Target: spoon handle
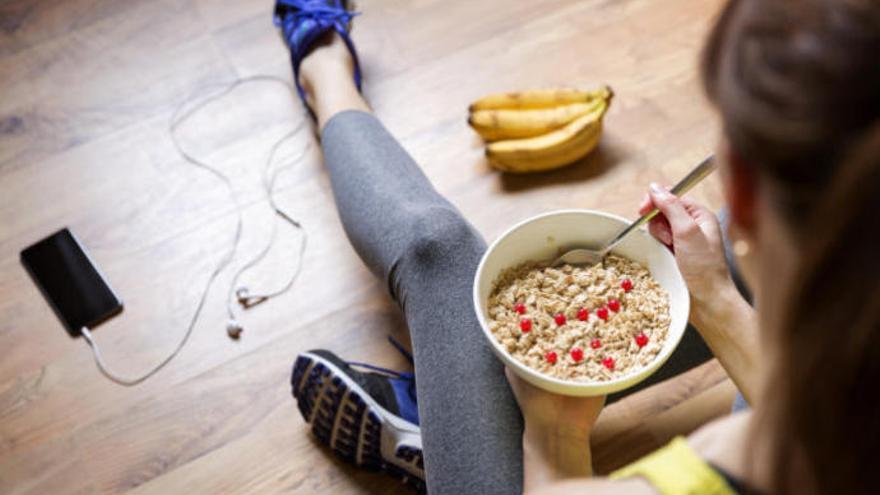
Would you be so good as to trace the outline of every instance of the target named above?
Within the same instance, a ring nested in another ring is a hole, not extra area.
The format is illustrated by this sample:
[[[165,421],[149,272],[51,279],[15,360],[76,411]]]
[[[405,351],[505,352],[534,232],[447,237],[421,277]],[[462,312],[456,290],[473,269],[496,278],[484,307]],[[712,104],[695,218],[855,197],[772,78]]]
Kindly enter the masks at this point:
[[[681,196],[692,188],[706,177],[712,173],[716,166],[714,159],[714,155],[709,155],[669,191],[676,196]],[[611,240],[601,249],[600,253],[603,257],[609,252],[629,233],[647,223],[659,213],[659,209],[655,208],[638,219],[624,229]]]

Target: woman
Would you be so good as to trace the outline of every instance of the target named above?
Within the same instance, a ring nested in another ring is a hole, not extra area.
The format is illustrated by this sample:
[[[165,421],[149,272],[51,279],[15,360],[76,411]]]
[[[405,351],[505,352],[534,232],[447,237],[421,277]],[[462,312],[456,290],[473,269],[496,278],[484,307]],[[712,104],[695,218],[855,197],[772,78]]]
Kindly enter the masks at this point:
[[[414,345],[418,396],[417,412],[410,376],[360,372],[325,350],[306,353],[299,358],[292,383],[302,411],[318,436],[348,459],[363,466],[382,468],[411,480],[421,474],[417,447],[423,447],[428,489],[434,493],[510,493],[514,492],[643,494],[662,493],[876,493],[873,469],[880,454],[880,264],[875,259],[880,221],[880,7],[875,0],[730,0],[707,41],[703,63],[704,86],[722,119],[724,134],[719,152],[733,231],[748,253],[758,314],[737,294],[725,265],[718,223],[707,209],[653,185],[642,208],[659,207],[663,214],[649,230],[673,249],[692,296],[692,321],[754,408],[715,422],[604,479],[590,478],[589,432],[604,400],[561,397],[534,388],[510,375],[510,389],[504,384],[500,366],[487,349],[469,308],[470,280],[485,244],[450,204],[436,193],[416,166],[372,116],[353,82],[357,61],[345,30],[350,19],[339,2],[280,1],[276,14],[291,47],[295,72],[320,126],[326,164],[345,229],[357,251],[377,275],[385,277],[407,317]]]

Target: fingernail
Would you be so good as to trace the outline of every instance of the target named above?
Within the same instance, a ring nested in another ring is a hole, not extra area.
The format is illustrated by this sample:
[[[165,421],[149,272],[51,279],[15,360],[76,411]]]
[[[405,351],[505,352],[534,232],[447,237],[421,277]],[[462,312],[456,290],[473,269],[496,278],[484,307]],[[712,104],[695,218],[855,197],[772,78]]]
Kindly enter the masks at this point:
[[[665,194],[666,192],[659,184],[652,182],[649,186],[652,192],[656,194],[661,195]]]

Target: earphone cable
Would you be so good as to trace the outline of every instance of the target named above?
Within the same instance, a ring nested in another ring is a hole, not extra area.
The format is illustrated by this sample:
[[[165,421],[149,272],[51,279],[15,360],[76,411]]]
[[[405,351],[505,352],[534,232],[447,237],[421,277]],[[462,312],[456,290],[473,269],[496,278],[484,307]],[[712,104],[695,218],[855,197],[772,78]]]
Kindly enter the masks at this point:
[[[123,377],[111,370],[105,362],[97,344],[88,328],[83,326],[81,333],[91,349],[97,366],[102,374],[115,383],[126,386],[131,386],[139,384],[156,374],[178,355],[190,338],[201,314],[212,286],[217,278],[232,262],[240,243],[243,226],[243,212],[232,182],[227,175],[186,151],[179,142],[176,132],[179,126],[190,118],[198,111],[228,94],[243,84],[260,81],[278,83],[292,91],[292,85],[280,77],[264,75],[257,75],[237,79],[213,94],[192,105],[188,110],[184,110],[204,88],[194,91],[172,113],[167,130],[171,141],[178,154],[187,162],[212,174],[225,185],[236,211],[236,225],[230,248],[217,264],[209,276],[184,333],[172,352],[147,372],[137,377]],[[304,254],[306,237],[301,225],[277,207],[272,196],[275,174],[270,183],[263,179],[264,185],[269,192],[269,202],[277,214],[302,231],[303,235],[296,271],[280,293],[284,292],[292,286],[301,269]],[[295,129],[274,143],[266,169],[270,166],[276,150],[285,141],[297,134],[304,124],[305,117]],[[270,241],[269,248],[274,240],[274,231]],[[305,148],[302,154],[297,156],[298,161],[305,153]]]
[[[298,258],[296,268],[281,287],[273,291],[255,294],[248,292],[242,293],[238,292],[246,289],[238,287],[238,281],[242,275],[266,257],[274,244],[277,236],[277,223],[273,222],[269,239],[260,251],[237,270],[232,279],[226,299],[227,312],[230,320],[235,322],[236,318],[233,295],[237,295],[238,301],[247,307],[247,301],[270,299],[282,295],[292,287],[301,272],[307,241],[307,233],[301,224],[286,213],[276,202],[274,196],[274,190],[276,179],[281,171],[301,161],[305,154],[311,147],[311,140],[307,142],[295,157],[291,160],[289,165],[281,166],[270,172],[276,153],[285,142],[297,136],[304,127],[304,120],[298,126],[273,144],[262,173],[262,181],[265,191],[266,199],[274,214],[293,227],[301,232],[301,239],[299,243]]]

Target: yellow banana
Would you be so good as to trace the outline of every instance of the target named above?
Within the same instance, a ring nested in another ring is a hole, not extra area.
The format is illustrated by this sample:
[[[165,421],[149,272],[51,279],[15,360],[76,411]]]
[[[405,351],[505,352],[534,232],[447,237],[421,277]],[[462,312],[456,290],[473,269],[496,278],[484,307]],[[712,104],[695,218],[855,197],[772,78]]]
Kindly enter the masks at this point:
[[[603,101],[591,112],[578,118],[561,128],[540,136],[530,138],[499,141],[487,144],[486,155],[492,165],[503,171],[515,173],[546,171],[569,164],[585,156],[597,146],[602,133],[602,119],[608,107],[608,103]]]
[[[574,103],[551,108],[523,110],[505,109],[477,110],[469,115],[468,124],[486,141],[530,137],[541,135],[562,127],[577,118],[588,113],[596,108],[604,100],[598,99],[588,103]]]
[[[586,91],[564,88],[532,90],[517,92],[500,93],[487,96],[476,101],[470,105],[469,109],[472,113],[479,110],[498,109],[525,109],[546,108],[575,103],[587,103],[599,99],[609,99],[614,95],[610,87],[604,86],[594,91]]]

